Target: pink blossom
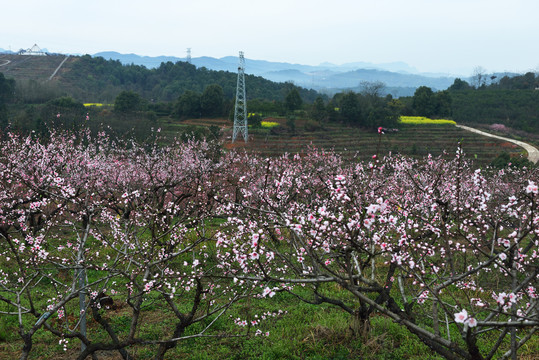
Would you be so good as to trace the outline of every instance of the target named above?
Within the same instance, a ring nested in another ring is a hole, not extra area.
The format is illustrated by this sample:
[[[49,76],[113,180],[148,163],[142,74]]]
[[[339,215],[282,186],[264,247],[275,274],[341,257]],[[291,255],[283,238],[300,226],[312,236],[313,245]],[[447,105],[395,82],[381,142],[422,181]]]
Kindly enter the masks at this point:
[[[417,300],[417,301],[419,304],[423,304],[428,297],[429,293],[429,291],[428,290],[424,290],[419,296]]]
[[[275,294],[274,290],[273,292],[269,287],[267,287],[263,290],[262,297],[264,297],[269,296],[270,298],[274,296]]]
[[[466,310],[464,308],[461,312],[457,313],[454,315],[455,319],[455,322],[459,323],[463,323],[468,319],[468,315]]]
[[[259,247],[258,246],[259,234],[253,234],[252,237],[252,242],[251,244],[253,248]]]
[[[504,292],[500,292],[502,293],[499,293],[496,299],[496,300],[499,305],[503,305],[505,303],[505,299],[507,296],[508,295]]]
[[[460,323],[462,323],[470,327],[474,327],[477,326],[477,321],[475,318],[468,316],[468,312],[464,309],[460,312],[455,314],[455,322]]]
[[[537,194],[538,192],[538,186],[533,181],[529,180],[529,183],[527,187],[526,188],[526,192],[529,194]]]
[[[471,317],[469,317],[466,322],[466,323],[470,328],[478,326],[477,325],[477,320],[475,318]]]

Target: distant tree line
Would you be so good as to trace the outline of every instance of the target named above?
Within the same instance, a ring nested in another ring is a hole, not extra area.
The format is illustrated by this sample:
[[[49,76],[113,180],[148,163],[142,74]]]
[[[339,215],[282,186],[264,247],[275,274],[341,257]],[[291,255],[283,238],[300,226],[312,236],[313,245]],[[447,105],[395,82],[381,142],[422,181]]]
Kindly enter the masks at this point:
[[[190,90],[185,91],[177,100],[174,106],[175,114],[179,117],[191,118],[208,117],[226,117],[233,107],[232,103],[233,99],[226,99],[224,95],[224,90],[220,85],[212,84],[206,87],[202,93]]]
[[[371,129],[381,127],[393,128],[397,126],[399,117],[404,106],[400,101],[393,99],[390,94],[382,97],[384,84],[379,82],[371,83],[364,82],[362,86],[362,92],[344,91],[336,94],[330,99],[320,94],[313,102],[305,102],[298,88],[289,83],[289,89],[284,102],[266,101],[259,99],[255,99],[248,102],[249,112],[259,112],[265,115],[276,113],[287,118],[287,125],[293,132],[295,127],[294,119],[298,116],[310,119],[306,126],[312,129],[321,129],[325,123],[339,123]]]
[[[319,119],[324,118],[331,122],[341,122],[346,124],[369,128],[375,128],[380,127],[392,128],[397,126],[399,117],[402,109],[402,104],[390,95],[383,96],[384,84],[380,82],[363,82],[361,92],[357,93],[352,91],[342,92],[335,94],[324,110],[320,100],[315,101],[312,112],[312,116]]]

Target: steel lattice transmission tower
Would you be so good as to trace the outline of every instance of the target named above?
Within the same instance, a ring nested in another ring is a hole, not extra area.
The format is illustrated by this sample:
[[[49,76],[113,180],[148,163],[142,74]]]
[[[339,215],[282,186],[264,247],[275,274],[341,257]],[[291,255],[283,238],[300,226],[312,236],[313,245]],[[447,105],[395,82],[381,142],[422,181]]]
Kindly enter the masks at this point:
[[[239,53],[239,62],[237,82],[237,86],[235,106],[234,121],[233,133],[232,138],[232,143],[234,143],[238,134],[240,133],[243,134],[244,141],[247,142],[248,140],[248,133],[247,116],[246,101],[245,78],[244,73],[245,67],[245,63],[244,54],[241,50]]]
[[[187,63],[191,64],[191,48],[187,48],[187,52],[186,61]]]

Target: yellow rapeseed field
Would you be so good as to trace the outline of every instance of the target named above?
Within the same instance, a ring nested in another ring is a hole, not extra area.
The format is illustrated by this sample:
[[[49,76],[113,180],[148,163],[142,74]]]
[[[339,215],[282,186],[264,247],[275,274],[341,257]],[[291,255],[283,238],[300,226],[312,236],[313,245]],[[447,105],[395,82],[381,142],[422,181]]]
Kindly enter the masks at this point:
[[[444,119],[431,119],[426,117],[414,116],[401,116],[400,118],[400,122],[404,124],[411,124],[420,125],[425,124],[446,125],[456,125],[456,122],[452,120]]]
[[[271,128],[279,125],[280,124],[276,122],[266,121],[261,121],[261,126],[264,128]]]

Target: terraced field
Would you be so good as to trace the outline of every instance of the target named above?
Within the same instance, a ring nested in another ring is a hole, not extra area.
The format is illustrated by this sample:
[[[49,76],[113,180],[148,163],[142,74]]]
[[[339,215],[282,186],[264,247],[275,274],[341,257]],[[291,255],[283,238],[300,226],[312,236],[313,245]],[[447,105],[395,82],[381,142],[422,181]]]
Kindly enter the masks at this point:
[[[230,144],[231,128],[224,129],[225,137],[225,148],[241,148],[268,156],[274,156],[284,153],[304,153],[309,146],[313,146],[317,148],[330,149],[349,157],[357,156],[361,159],[366,159],[377,153],[380,156],[390,153],[399,153],[416,157],[421,157],[431,154],[435,156],[442,154],[445,150],[452,157],[460,141],[465,153],[479,164],[488,164],[502,152],[507,152],[514,156],[519,156],[523,153],[523,149],[511,143],[485,137],[451,126],[406,126],[395,132],[389,132],[379,135],[375,132],[357,128],[339,125],[327,125],[321,130],[308,132],[303,129],[302,124],[298,121],[297,128],[297,134],[293,135],[285,132],[278,134],[267,129],[250,129],[249,141],[246,145],[241,139],[234,144]],[[284,128],[285,120],[275,119],[281,123]]]
[[[266,156],[278,156],[285,153],[305,153],[310,146],[335,151],[349,158],[369,159],[375,154],[382,156],[390,152],[403,154],[414,157],[423,157],[429,154],[437,156],[447,152],[447,156],[452,158],[460,141],[466,155],[480,165],[488,164],[502,152],[507,152],[514,156],[526,155],[524,149],[505,141],[485,137],[456,127],[452,125],[416,125],[404,126],[395,132],[388,131],[380,136],[374,131],[336,124],[329,124],[315,131],[305,131],[305,120],[296,120],[296,133],[292,134],[287,128],[285,119],[273,118],[269,121],[274,121],[280,124],[278,128],[273,130],[265,128],[249,128],[249,140],[246,145],[241,137],[233,144],[231,143],[232,125],[230,121],[222,119],[193,119],[182,122],[170,121],[162,124],[165,135],[172,137],[185,126],[198,126],[207,127],[213,125],[221,127],[223,146],[228,149],[243,149]]]

